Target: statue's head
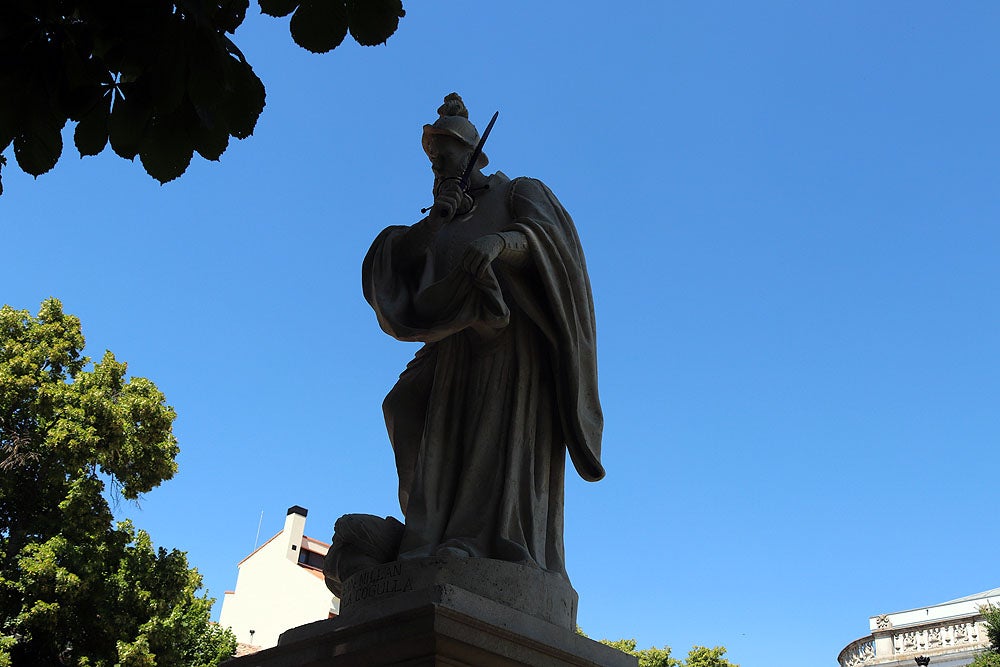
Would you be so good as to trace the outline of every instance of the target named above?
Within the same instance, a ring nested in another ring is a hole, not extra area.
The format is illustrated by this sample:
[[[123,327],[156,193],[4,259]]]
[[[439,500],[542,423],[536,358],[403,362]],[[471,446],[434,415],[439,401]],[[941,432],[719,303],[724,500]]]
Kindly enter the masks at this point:
[[[453,140],[466,147],[470,153],[479,142],[479,134],[475,127],[468,119],[468,112],[461,97],[456,93],[451,93],[444,98],[444,103],[438,109],[439,118],[432,124],[424,125],[422,143],[426,154],[433,160],[434,156],[438,150],[438,145],[442,143],[452,143],[446,140]],[[485,153],[481,153],[476,164],[476,169],[481,169],[487,165],[489,161]],[[446,142],[440,142],[443,137]]]

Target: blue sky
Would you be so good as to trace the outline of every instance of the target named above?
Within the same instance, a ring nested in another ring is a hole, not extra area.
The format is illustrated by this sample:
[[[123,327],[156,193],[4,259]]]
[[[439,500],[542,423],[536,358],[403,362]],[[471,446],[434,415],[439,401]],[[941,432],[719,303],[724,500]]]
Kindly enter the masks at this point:
[[[398,515],[393,464],[379,405],[415,348],[382,335],[360,291],[360,260],[380,228],[415,221],[429,201],[430,172],[418,138],[446,92],[459,91],[479,127],[501,110],[488,149],[492,169],[544,179],[574,215],[588,258],[598,317],[606,479],[595,485],[567,478],[567,567],[581,598],[579,622],[592,637],[637,637],[641,646],[670,644],[680,656],[693,644],[728,646],[730,659],[746,667],[835,666],[838,650],[866,632],[869,615],[928,605],[998,586],[996,562],[1000,539],[990,524],[1000,461],[1000,266],[1000,41],[1000,5],[990,2],[641,2],[618,8],[608,3],[510,0],[504,3],[413,3],[387,46],[365,49],[350,41],[325,57],[308,54],[289,40],[286,21],[250,14],[236,39],[268,88],[267,106],[252,138],[232,144],[219,164],[196,159],[181,180],[162,186],[110,152],[82,161],[68,149],[54,171],[34,181],[9,164],[0,201],[0,302],[33,310],[51,294],[82,319],[91,357],[111,348],[134,374],[153,379],[177,410],[180,473],[140,503],[117,508],[164,546],[185,549],[214,597],[235,586],[236,563],[252,549],[262,511],[262,541],[279,530],[290,504],[309,508],[307,534],[327,540],[336,517],[348,511]]]

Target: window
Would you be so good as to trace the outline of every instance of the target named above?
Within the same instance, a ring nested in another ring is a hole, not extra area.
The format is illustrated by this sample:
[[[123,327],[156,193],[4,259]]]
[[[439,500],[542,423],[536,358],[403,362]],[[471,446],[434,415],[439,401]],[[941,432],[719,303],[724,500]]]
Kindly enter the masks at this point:
[[[303,549],[299,553],[298,562],[301,564],[319,569],[322,569],[324,564],[324,556],[318,553]]]

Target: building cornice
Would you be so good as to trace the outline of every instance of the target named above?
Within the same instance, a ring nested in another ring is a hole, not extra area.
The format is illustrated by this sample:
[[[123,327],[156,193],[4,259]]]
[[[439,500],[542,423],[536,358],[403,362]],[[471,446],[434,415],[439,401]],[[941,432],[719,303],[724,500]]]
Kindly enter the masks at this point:
[[[841,667],[864,667],[906,662],[911,664],[916,657],[922,655],[932,657],[958,653],[972,653],[986,648],[988,644],[984,617],[979,612],[970,614],[895,627],[890,623],[882,621],[882,616],[876,618],[879,629],[867,636],[856,640],[843,649],[837,658]]]

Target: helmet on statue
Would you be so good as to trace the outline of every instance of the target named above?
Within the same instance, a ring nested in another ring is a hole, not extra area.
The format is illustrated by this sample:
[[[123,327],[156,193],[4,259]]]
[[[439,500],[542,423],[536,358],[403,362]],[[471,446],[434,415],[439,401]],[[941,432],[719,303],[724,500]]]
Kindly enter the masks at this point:
[[[430,156],[433,149],[432,142],[435,136],[448,136],[454,138],[471,149],[475,148],[479,141],[479,133],[475,127],[468,119],[468,112],[461,97],[456,93],[451,93],[444,98],[444,103],[438,109],[439,118],[432,124],[424,124],[422,143],[425,152]],[[485,153],[481,153],[477,161],[476,168],[481,169],[487,165],[489,161]]]

